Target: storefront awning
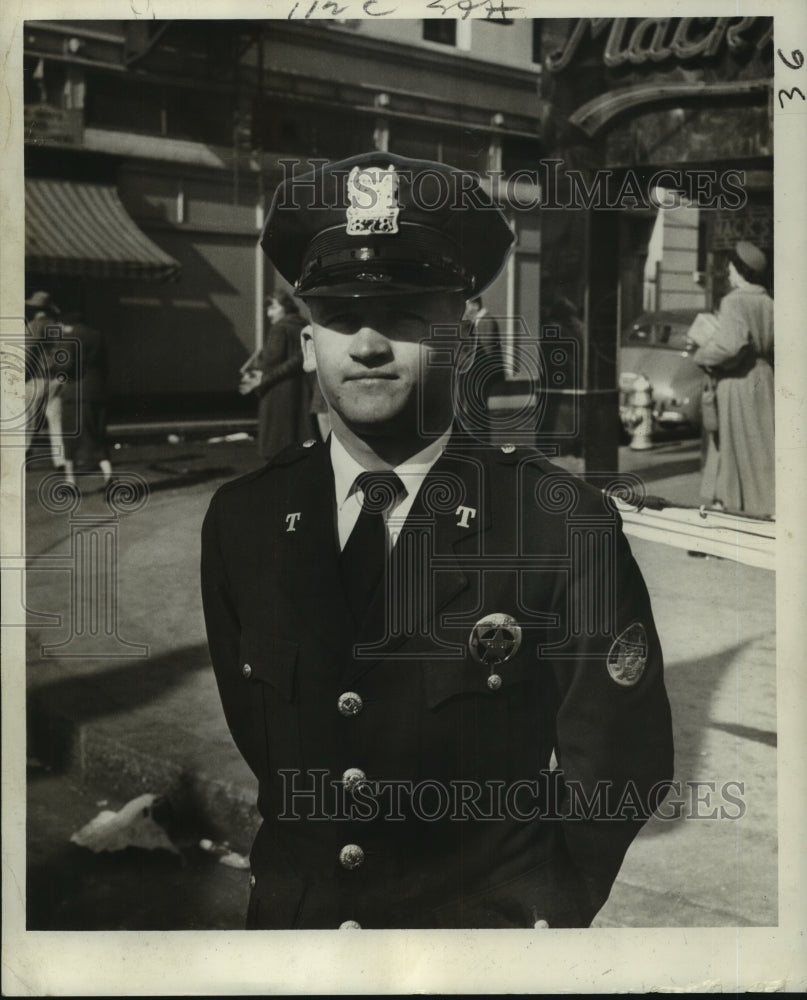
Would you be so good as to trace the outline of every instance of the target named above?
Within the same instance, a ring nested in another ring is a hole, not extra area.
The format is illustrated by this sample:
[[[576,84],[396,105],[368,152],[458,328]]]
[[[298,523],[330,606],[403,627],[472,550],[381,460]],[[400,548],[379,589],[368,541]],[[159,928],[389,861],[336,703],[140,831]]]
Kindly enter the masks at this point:
[[[25,180],[26,216],[25,245],[27,270],[43,273],[98,278],[116,278],[165,281],[177,279],[180,271],[180,264],[149,239],[128,214],[113,187],[62,180],[36,178]]]

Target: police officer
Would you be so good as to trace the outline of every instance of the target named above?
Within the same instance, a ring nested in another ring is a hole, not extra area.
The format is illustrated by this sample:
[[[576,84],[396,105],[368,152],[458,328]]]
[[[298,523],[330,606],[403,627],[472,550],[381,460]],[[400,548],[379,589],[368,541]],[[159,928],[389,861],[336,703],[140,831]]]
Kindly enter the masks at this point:
[[[486,447],[454,418],[456,370],[467,370],[473,346],[459,334],[465,301],[482,293],[502,267],[513,238],[505,219],[472,176],[447,166],[371,152],[285,181],[276,192],[261,241],[266,254],[311,310],[311,324],[302,333],[305,370],[316,372],[333,424],[328,442],[305,441],[279,454],[263,468],[222,487],[212,500],[203,528],[202,589],[211,657],[229,730],[259,782],[258,807],[263,819],[251,853],[250,928],[586,927],[607,898],[628,846],[663,795],[672,773],[671,725],[659,644],[646,589],[611,504],[599,492],[549,464],[529,447]]]

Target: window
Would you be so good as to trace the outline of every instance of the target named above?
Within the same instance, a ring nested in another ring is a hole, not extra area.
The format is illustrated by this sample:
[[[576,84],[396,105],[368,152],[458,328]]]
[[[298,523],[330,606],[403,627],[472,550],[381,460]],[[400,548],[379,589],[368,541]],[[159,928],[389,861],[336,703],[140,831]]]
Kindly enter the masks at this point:
[[[459,168],[480,173],[488,170],[488,135],[480,130],[439,128],[429,124],[395,121],[390,129],[389,150],[400,155],[446,163]]]
[[[326,156],[339,159],[352,155],[358,150],[373,148],[373,124],[370,118],[336,110],[332,108],[306,107],[282,104],[278,102],[265,102],[254,111],[253,143],[264,150],[286,155]]]
[[[452,46],[456,46],[457,42],[457,23],[456,19],[435,18],[423,20],[423,39],[432,42]]]
[[[538,64],[542,64],[542,21],[538,19],[532,19],[532,62]]]
[[[541,154],[541,145],[537,136],[534,140],[520,137],[504,136],[502,140],[502,168],[507,176],[517,172],[526,171],[535,175],[537,184],[537,175]]]

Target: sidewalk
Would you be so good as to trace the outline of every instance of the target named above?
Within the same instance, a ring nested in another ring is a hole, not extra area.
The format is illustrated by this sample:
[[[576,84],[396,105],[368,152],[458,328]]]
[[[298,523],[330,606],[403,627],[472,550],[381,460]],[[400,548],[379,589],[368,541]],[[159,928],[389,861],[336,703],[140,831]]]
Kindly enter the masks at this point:
[[[47,512],[36,492],[48,465],[34,462],[28,478],[27,537],[32,562],[27,584],[29,753],[123,801],[147,791],[168,796],[176,813],[205,836],[247,852],[256,828],[255,781],[235,750],[225,725],[208,656],[198,592],[199,530],[210,496],[218,484],[258,465],[253,441],[216,444],[189,441],[126,446],[115,452],[117,471],[137,473],[149,483],[148,501],[141,509],[102,522],[120,546],[117,594],[102,595],[118,607],[117,634],[103,644],[90,634],[76,640],[70,623],[71,537],[80,516],[93,515],[96,523],[109,513],[100,493],[88,493],[74,514]],[[667,681],[676,727],[676,778],[682,782],[678,811],[704,817],[651,820],[631,849],[611,897],[595,922],[603,926],[701,926],[768,925],[776,923],[776,797],[775,602],[773,573],[722,560],[690,558],[686,552],[655,543],[631,539],[632,548],[647,580],[667,661]],[[698,503],[698,442],[672,442],[650,452],[620,454],[621,467],[644,477],[649,492],[678,503]]]

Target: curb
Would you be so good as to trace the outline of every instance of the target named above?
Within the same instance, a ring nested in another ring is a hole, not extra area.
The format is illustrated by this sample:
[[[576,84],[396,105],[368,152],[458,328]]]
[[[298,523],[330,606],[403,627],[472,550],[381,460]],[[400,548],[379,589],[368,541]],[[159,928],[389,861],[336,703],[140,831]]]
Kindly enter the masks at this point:
[[[28,718],[28,753],[55,771],[127,801],[150,791],[167,799],[173,821],[183,831],[229,844],[239,852],[247,855],[261,821],[255,803],[255,791],[237,783],[211,777],[178,755],[172,758],[149,752],[106,734],[90,722],[77,719],[66,713],[43,691],[33,691],[29,693]]]

